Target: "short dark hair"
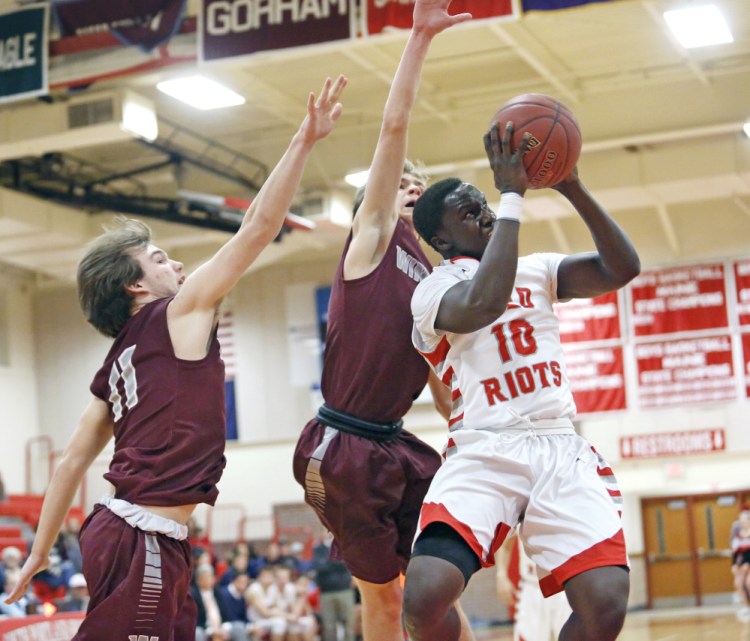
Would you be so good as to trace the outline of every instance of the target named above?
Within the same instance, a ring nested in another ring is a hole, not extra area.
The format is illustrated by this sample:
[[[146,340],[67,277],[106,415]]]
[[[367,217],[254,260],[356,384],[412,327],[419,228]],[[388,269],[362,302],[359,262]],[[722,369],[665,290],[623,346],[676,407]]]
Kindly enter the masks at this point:
[[[421,238],[432,246],[432,239],[442,225],[442,218],[445,208],[445,198],[462,184],[461,178],[451,177],[440,180],[425,190],[415,204],[412,217],[415,229]]]
[[[105,232],[90,244],[86,253],[79,264],[77,276],[79,302],[88,322],[94,326],[99,332],[109,337],[116,337],[130,316],[133,297],[125,288],[134,283],[143,276],[143,270],[134,255],[138,250],[146,248],[151,241],[151,230],[145,223],[117,215],[112,226],[105,228]]]

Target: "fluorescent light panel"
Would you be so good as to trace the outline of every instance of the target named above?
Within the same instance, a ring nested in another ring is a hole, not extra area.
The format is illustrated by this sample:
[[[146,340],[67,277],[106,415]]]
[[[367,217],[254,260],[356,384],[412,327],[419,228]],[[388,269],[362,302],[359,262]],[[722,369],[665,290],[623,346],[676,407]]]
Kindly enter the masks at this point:
[[[681,45],[686,48],[692,48],[733,42],[733,37],[726,22],[716,6],[711,4],[668,11],[663,14],[666,22]]]
[[[125,96],[122,106],[122,117],[121,128],[126,131],[136,136],[152,142],[158,138],[158,122],[153,104],[144,98],[129,92]]]
[[[200,75],[195,75],[161,82],[157,84],[157,89],[195,108],[202,110],[208,110],[244,104],[245,98],[228,88],[212,80]]]
[[[345,176],[345,181],[356,188],[358,188],[366,184],[369,174],[369,169],[365,170],[350,173]]]

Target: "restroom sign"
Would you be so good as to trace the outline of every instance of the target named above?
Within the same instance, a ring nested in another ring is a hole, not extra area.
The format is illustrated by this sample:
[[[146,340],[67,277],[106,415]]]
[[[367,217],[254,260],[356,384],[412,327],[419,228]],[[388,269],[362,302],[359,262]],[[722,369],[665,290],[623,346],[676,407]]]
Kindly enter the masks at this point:
[[[724,428],[710,428],[708,429],[625,436],[620,438],[620,454],[622,459],[651,458],[711,453],[726,450],[725,432]]]

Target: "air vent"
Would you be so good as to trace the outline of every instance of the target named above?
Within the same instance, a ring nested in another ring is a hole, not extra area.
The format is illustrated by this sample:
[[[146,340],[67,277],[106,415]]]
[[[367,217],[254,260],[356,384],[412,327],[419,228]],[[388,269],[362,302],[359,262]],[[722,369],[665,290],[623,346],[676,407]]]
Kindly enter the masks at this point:
[[[112,97],[105,97],[100,99],[74,104],[68,106],[68,125],[70,129],[80,128],[93,125],[112,122],[115,117],[115,113],[114,103]]]

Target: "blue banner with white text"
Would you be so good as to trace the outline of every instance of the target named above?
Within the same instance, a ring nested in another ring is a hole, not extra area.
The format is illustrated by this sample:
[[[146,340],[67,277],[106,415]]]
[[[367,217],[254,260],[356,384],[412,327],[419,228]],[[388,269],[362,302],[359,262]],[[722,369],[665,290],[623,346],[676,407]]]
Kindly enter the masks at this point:
[[[48,5],[33,5],[16,11],[0,14],[0,103],[29,98],[48,93]]]

